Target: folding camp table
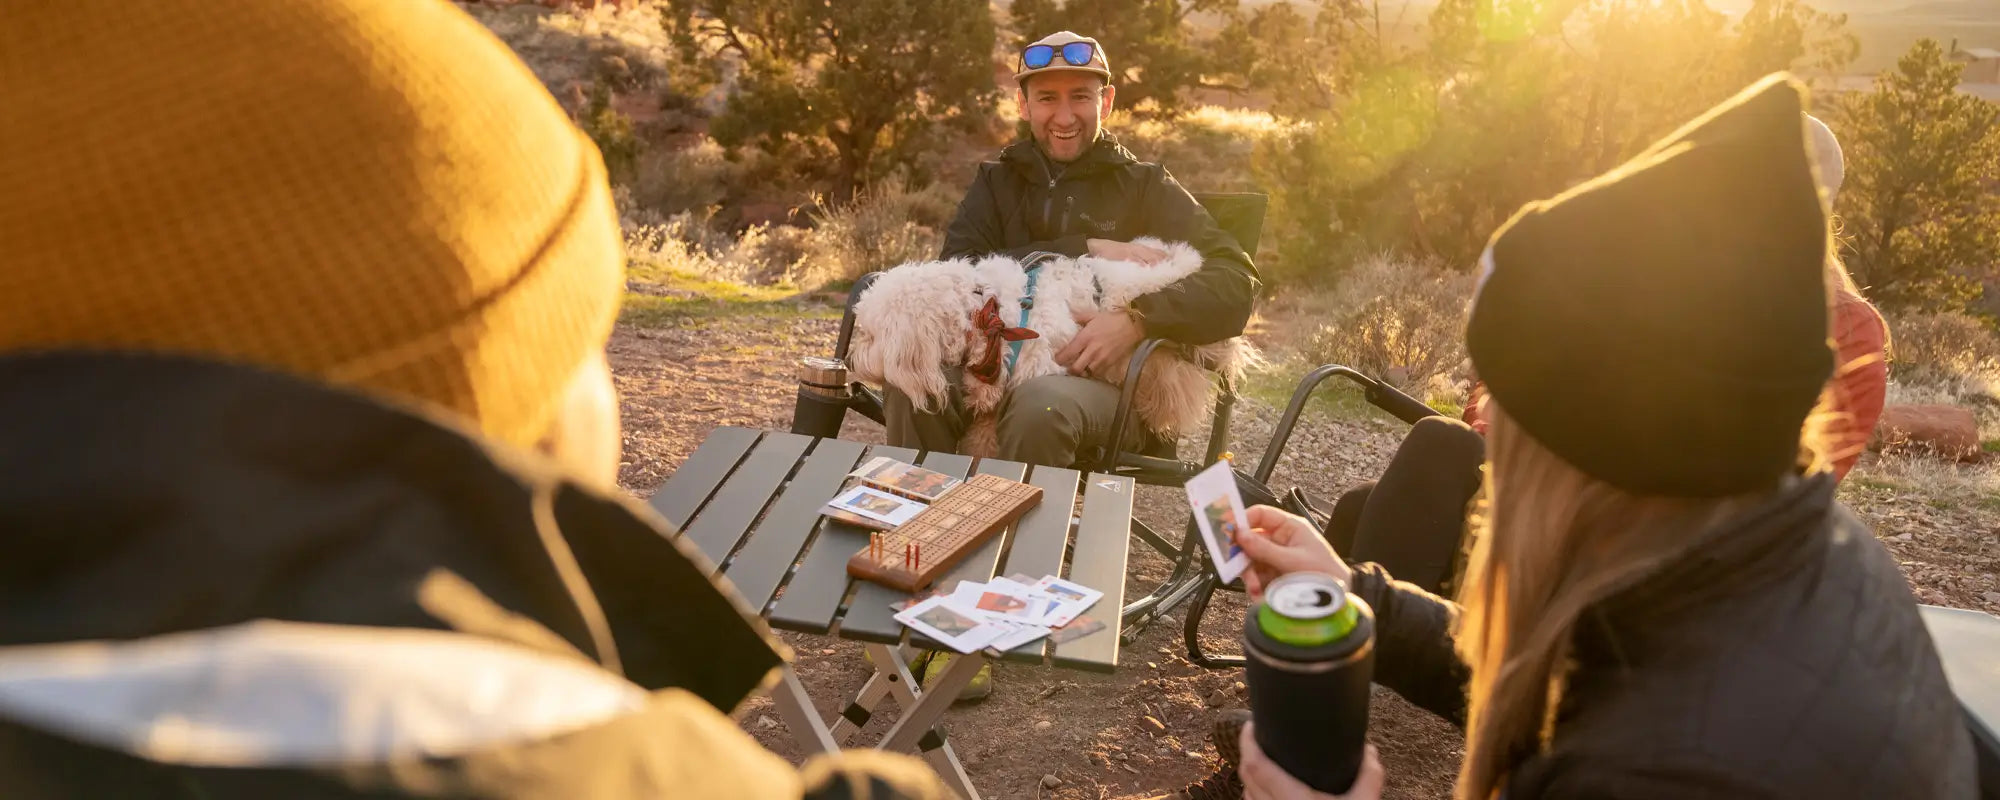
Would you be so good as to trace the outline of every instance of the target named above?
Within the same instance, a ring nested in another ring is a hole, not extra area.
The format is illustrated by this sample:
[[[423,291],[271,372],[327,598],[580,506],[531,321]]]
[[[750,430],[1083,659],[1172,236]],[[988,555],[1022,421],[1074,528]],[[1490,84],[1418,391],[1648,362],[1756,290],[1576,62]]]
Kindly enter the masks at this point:
[[[814,634],[830,634],[865,643],[876,670],[829,727],[820,717],[798,676],[787,666],[772,700],[807,753],[832,752],[866,724],[882,699],[894,694],[900,713],[877,748],[895,751],[917,750],[963,798],[978,797],[937,722],[989,659],[981,653],[954,658],[949,668],[921,688],[898,653],[906,646],[935,650],[943,647],[895,622],[890,605],[909,596],[880,585],[848,578],[847,559],[868,546],[868,531],[823,519],[819,509],[839,492],[848,474],[867,458],[886,456],[959,477],[986,473],[1039,486],[1044,496],[1019,522],[960,561],[938,584],[990,580],[995,574],[1059,575],[1104,593],[1086,616],[1105,623],[1101,631],[1057,645],[1045,638],[1005,653],[1004,660],[1102,672],[1112,672],[1117,662],[1134,483],[1128,478],[941,453],[930,453],[780,432],[728,427],[715,429],[652,498],[651,505],[775,628]]]

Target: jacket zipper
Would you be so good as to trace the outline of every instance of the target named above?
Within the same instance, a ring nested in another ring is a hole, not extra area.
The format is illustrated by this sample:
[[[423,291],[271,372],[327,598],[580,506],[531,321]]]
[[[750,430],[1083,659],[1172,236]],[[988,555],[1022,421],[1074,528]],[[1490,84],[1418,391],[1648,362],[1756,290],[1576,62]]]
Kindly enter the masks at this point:
[[[1053,196],[1057,183],[1057,179],[1050,168],[1046,155],[1042,154],[1039,160],[1044,169],[1045,176],[1048,182],[1048,192],[1045,196],[1043,211],[1044,228],[1048,228],[1051,224],[1051,216]],[[1067,231],[1058,231],[1057,236],[1063,235]]]

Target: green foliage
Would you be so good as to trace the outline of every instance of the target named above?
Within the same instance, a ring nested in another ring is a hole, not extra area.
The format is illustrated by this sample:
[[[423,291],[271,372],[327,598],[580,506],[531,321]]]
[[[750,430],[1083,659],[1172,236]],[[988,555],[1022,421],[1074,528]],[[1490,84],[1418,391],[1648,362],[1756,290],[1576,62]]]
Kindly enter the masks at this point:
[[[1850,250],[1847,265],[1873,300],[1887,308],[1962,308],[1980,292],[1980,281],[2000,265],[2000,135],[2000,106],[1956,92],[1962,67],[1948,61],[1937,42],[1925,38],[1912,48],[1892,71],[1881,78],[1875,91],[1844,105],[1838,119],[1848,170],[1837,204]]]
[[[579,116],[578,125],[592,140],[601,152],[610,180],[615,184],[627,183],[634,176],[642,145],[634,134],[631,120],[611,106],[611,86],[608,80],[599,80],[592,85],[585,108]]]
[[[1253,74],[1258,85],[1275,87],[1274,107],[1304,124],[1292,134],[1258,148],[1258,178],[1274,194],[1273,233],[1280,242],[1271,272],[1282,280],[1328,275],[1363,254],[1387,249],[1468,269],[1492,231],[1525,202],[1549,196],[1621,162],[1693,115],[1775,69],[1834,70],[1853,57],[1854,40],[1841,31],[1842,18],[1822,14],[1791,0],[1759,0],[1735,23],[1697,1],[1639,2],[1632,0],[1444,0],[1434,9],[1423,47],[1394,47],[1382,40],[1377,19],[1352,0],[1319,0],[1309,16],[1288,2],[1260,8],[1241,28],[1260,56]]]
[[[1242,84],[1225,82],[1241,76],[1240,63],[1223,43],[1225,35],[1218,31],[1198,32],[1191,16],[1199,14],[1235,19],[1238,0],[1013,0],[1008,9],[1013,37],[1007,49],[1008,66],[1018,66],[1019,51],[1030,42],[1064,29],[1097,39],[1104,48],[1113,72],[1119,106],[1172,116],[1188,109],[1182,91],[1195,88],[1242,88]]]
[[[982,124],[993,93],[988,55],[994,51],[995,31],[985,0],[871,0],[867,2],[829,2],[825,0],[671,0],[662,7],[662,24],[674,39],[685,67],[707,71],[716,81],[733,72],[734,86],[725,111],[711,122],[711,134],[726,147],[756,146],[826,164],[834,198],[845,200],[894,171],[919,169],[924,155],[946,146],[948,130],[970,131]]]

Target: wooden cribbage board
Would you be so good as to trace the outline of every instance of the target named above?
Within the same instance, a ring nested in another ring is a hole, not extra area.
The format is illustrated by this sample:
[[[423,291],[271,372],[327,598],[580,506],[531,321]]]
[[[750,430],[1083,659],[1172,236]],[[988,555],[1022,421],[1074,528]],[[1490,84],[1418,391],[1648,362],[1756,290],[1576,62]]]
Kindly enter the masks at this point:
[[[945,493],[941,498],[907,522],[890,531],[879,533],[869,546],[849,559],[848,575],[912,593],[929,586],[954,565],[1008,527],[1041,501],[1042,488],[985,474],[975,476]],[[912,543],[917,546],[915,559],[909,558]]]

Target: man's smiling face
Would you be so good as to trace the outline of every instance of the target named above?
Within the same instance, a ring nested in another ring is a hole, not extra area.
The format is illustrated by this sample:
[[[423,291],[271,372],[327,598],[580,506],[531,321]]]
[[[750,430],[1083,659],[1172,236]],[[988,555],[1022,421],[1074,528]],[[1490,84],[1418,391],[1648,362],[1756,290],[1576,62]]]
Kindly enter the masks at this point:
[[[1111,111],[1115,90],[1098,75],[1079,71],[1056,71],[1029,76],[1024,86],[1021,107],[1030,127],[1031,135],[1044,153],[1056,162],[1067,163],[1081,157],[1095,141],[1101,128],[1102,120]]]

